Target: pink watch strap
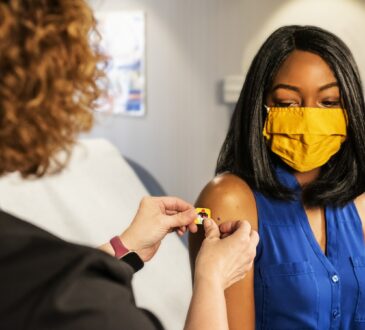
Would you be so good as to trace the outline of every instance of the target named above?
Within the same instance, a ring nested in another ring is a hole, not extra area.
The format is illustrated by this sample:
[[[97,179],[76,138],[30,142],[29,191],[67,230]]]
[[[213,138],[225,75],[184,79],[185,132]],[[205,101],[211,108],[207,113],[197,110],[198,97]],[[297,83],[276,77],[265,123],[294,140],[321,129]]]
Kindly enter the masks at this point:
[[[124,246],[119,236],[114,236],[110,241],[110,243],[113,248],[115,255],[116,258],[120,259],[130,251],[127,247]]]

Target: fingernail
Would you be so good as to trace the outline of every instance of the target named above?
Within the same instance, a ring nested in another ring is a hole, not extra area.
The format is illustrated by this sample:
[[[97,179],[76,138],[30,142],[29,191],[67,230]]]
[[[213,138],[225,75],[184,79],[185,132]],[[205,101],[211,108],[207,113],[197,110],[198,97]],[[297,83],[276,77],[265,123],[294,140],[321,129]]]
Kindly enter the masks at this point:
[[[196,217],[197,215],[195,209],[191,209],[189,213],[190,215]]]
[[[211,220],[209,219],[204,219],[204,226],[205,224],[208,228],[211,224]]]

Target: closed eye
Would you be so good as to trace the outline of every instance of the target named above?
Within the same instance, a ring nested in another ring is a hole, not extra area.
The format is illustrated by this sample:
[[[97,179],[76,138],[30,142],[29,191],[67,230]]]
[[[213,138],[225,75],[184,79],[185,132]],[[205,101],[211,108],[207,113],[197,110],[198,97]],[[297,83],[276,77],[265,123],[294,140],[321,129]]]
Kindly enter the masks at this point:
[[[324,107],[330,108],[337,107],[335,108],[340,107],[341,107],[341,104],[339,100],[325,100],[319,103]]]
[[[272,100],[272,105],[270,106],[279,107],[296,107],[300,106],[301,101],[299,100],[301,99],[292,95],[280,95],[282,96],[277,95],[273,95]]]
[[[275,101],[273,105],[275,107],[294,107],[299,106],[299,103],[298,102],[293,100],[294,101],[287,100],[289,101]]]

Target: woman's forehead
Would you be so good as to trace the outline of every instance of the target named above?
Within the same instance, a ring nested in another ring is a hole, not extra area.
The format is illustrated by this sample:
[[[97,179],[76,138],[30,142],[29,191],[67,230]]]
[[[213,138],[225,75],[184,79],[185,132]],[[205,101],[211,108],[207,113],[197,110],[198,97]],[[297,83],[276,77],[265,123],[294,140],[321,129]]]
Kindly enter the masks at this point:
[[[336,82],[335,76],[330,67],[323,58],[316,54],[307,51],[295,50],[287,57],[280,67],[273,80],[273,86],[280,83],[297,86],[299,87],[308,85],[320,87],[329,83]]]

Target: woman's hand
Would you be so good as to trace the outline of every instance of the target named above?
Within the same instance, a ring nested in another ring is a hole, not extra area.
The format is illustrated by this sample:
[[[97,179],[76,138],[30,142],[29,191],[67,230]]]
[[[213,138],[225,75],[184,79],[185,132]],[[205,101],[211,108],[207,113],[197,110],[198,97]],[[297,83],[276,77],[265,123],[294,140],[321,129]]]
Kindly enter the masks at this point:
[[[223,223],[219,227],[211,220],[209,219],[204,221],[205,236],[206,237],[198,254],[195,266],[195,282],[200,280],[207,281],[218,281],[223,289],[227,288],[237,281],[243,278],[251,268],[256,254],[256,248],[259,241],[259,237],[256,231],[252,230],[250,224],[246,221],[235,221]]]
[[[185,232],[187,227],[192,232],[197,232],[197,226],[194,222],[196,215],[194,207],[181,199],[173,197],[145,197],[142,200],[135,216],[131,224],[120,236],[122,242],[127,248],[136,252],[141,258],[145,262],[151,259],[157,251],[163,238],[170,232],[176,230],[180,236]]]
[[[205,237],[196,259],[195,267],[193,295],[184,329],[186,330],[205,329],[228,329],[229,327],[227,316],[227,310],[225,294],[225,290],[235,282],[243,278],[251,268],[256,252],[256,247],[259,241],[258,234],[252,230],[250,224],[245,221],[237,221],[224,223],[219,227],[210,219],[204,221]],[[212,314],[215,318],[212,324]]]

